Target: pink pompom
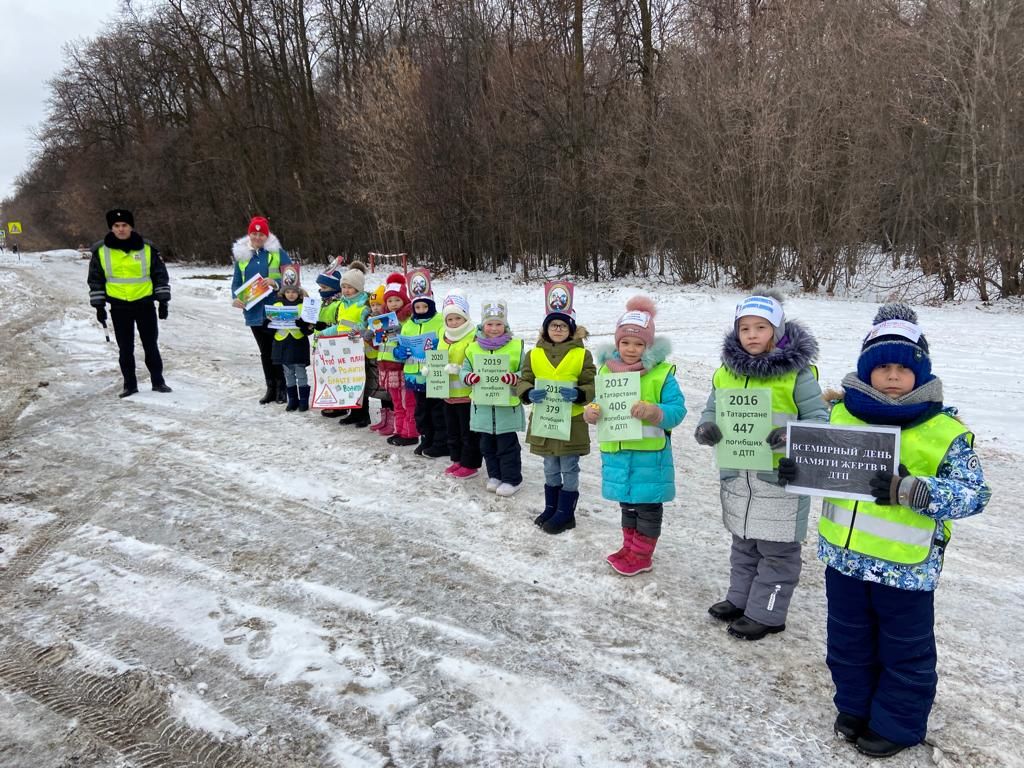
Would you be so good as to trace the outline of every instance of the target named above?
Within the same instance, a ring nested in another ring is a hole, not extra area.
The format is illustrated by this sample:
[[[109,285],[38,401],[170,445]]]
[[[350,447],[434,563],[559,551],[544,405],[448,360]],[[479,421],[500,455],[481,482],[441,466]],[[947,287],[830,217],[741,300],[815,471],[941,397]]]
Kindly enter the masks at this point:
[[[649,296],[643,295],[637,295],[632,297],[626,302],[626,311],[641,311],[650,314],[652,318],[656,315],[656,306],[653,300]]]

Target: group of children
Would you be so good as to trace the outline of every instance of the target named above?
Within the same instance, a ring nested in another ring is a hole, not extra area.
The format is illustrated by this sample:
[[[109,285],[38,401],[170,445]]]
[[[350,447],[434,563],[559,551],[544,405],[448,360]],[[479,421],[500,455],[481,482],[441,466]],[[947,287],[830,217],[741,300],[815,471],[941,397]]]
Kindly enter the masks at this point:
[[[722,520],[732,539],[728,591],[707,610],[735,637],[754,641],[782,631],[801,570],[801,546],[808,529],[810,498],[784,490],[797,477],[798,466],[786,456],[787,422],[898,426],[901,462],[897,472],[879,471],[871,483],[873,503],[826,497],[819,526],[818,556],[825,564],[828,609],[827,660],[836,688],[836,731],[864,754],[884,758],[923,740],[936,686],[933,596],[954,520],[981,512],[990,496],[969,432],[943,404],[941,382],[932,374],[928,344],[913,311],[904,304],[883,305],[864,341],[855,372],[843,378],[843,392],[823,394],[818,383],[817,343],[807,327],[786,317],[779,293],[759,288],[738,304],[694,437],[699,444],[713,447],[724,438],[716,419],[717,394],[723,390],[770,389],[773,428],[765,440],[774,452],[770,471],[720,469]],[[319,320],[275,335],[274,360],[285,366],[289,410],[308,409],[309,340],[326,331],[363,335],[367,360],[367,392],[383,401],[381,420],[371,429],[427,458],[449,457],[445,474],[464,481],[486,466],[486,490],[507,498],[523,488],[519,432],[526,430],[529,449],[544,460],[544,504],[534,521],[545,533],[558,534],[575,527],[581,457],[590,452],[590,428],[606,416],[595,401],[595,382],[603,375],[639,372],[641,399],[629,405],[630,414],[643,423],[640,439],[600,442],[603,497],[621,505],[622,546],[605,559],[615,571],[628,577],[651,570],[666,503],[675,497],[671,433],[687,414],[666,338],[655,336],[656,305],[647,297],[633,297],[615,324],[614,343],[592,353],[583,346],[588,332],[577,323],[570,283],[549,284],[545,291],[546,311],[537,341],[529,353],[512,333],[504,300],[485,300],[478,323],[472,318],[468,298],[457,290],[445,296],[439,312],[422,269],[411,295],[406,275],[395,273],[368,295],[364,290],[365,266],[356,261],[345,271],[332,269],[316,278],[322,302]],[[448,398],[427,397],[428,365],[401,342],[404,337],[436,334],[437,348],[447,352]],[[536,434],[523,409],[555,400],[572,409],[567,439]],[[471,396],[486,374],[488,355],[508,360],[500,381],[508,390],[500,403],[479,404]],[[402,330],[381,337],[367,329],[367,318],[389,312],[396,312]],[[365,397],[341,422],[364,428],[370,424]],[[282,280],[281,303],[301,303],[303,293],[298,281]]]

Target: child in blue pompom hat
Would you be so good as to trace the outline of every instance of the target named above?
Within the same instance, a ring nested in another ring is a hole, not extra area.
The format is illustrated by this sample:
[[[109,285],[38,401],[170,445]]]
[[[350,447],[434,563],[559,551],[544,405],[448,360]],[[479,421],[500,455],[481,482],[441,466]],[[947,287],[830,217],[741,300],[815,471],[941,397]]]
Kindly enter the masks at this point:
[[[929,346],[914,311],[904,303],[882,305],[863,343],[856,370],[843,379],[845,397],[831,408],[830,423],[840,425],[889,425],[901,428],[899,474],[882,470],[870,481],[874,502],[825,498],[819,525],[819,557],[826,565],[826,590],[828,606],[827,661],[836,689],[834,700],[838,714],[833,728],[865,755],[886,758],[923,741],[937,685],[934,627],[934,595],[954,521],[982,512],[991,495],[973,446],[974,436],[956,417],[956,409],[944,405],[941,381],[932,372]]]

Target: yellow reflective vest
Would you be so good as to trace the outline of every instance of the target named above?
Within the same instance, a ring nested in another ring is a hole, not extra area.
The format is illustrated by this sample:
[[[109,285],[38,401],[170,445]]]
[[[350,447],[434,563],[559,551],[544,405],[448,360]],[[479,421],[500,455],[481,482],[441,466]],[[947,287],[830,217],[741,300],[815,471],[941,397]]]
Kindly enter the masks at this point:
[[[818,533],[833,545],[885,561],[903,565],[915,565],[927,561],[938,536],[944,542],[948,542],[952,534],[952,522],[935,520],[909,507],[825,497]],[[939,413],[921,424],[900,430],[900,460],[912,476],[935,477],[940,464],[954,441],[963,434],[973,445],[973,435],[960,422],[948,415]],[[840,425],[871,426],[849,413],[844,404],[840,403],[832,408],[830,423]]]
[[[267,278],[276,281],[280,281],[281,277],[280,261],[281,259],[279,251],[269,252],[268,259],[268,273]],[[247,260],[238,262],[238,266],[240,271],[240,275],[244,277],[245,270],[249,262],[248,258]]]
[[[153,287],[151,275],[152,260],[151,247],[148,243],[140,250],[130,252],[118,249],[113,249],[104,244],[100,247],[99,255],[106,282],[105,290],[109,297],[125,301],[135,301],[153,295]]]
[[[603,442],[599,444],[601,451],[607,453],[616,453],[621,450],[648,451],[659,451],[665,448],[667,439],[665,430],[658,426],[643,422],[643,436],[640,440]],[[663,361],[641,376],[641,387],[640,400],[656,404],[661,403],[661,393],[665,383],[669,376],[674,374],[676,369],[674,365]],[[598,375],[612,373],[607,365],[602,365]]]
[[[282,341],[290,336],[296,339],[301,339],[303,335],[302,331],[297,328],[284,328],[276,330],[274,337],[275,340]],[[297,305],[300,316],[302,311],[302,302],[300,301]],[[278,301],[272,306],[286,306],[282,301]]]
[[[562,358],[557,367],[552,365],[543,349],[536,347],[530,351],[530,364],[535,380],[542,379],[570,382],[574,385],[577,383],[582,372],[586,351],[583,347],[574,347]],[[571,416],[577,416],[583,412],[584,406],[572,403]]]
[[[455,364],[461,366],[466,357],[468,345],[474,341],[475,334],[472,330],[462,338],[454,342],[450,342],[442,335],[437,348],[448,352],[448,364]],[[449,374],[449,399],[462,398],[469,398],[473,389],[464,383],[461,373]]]
[[[479,356],[490,355],[509,355],[509,371],[515,373],[520,370],[524,345],[521,339],[511,339],[503,346],[495,350],[484,350],[475,338],[466,348],[465,358],[470,362],[471,367],[476,371],[475,358]],[[521,405],[519,397],[515,395],[511,386],[508,405],[513,407]]]

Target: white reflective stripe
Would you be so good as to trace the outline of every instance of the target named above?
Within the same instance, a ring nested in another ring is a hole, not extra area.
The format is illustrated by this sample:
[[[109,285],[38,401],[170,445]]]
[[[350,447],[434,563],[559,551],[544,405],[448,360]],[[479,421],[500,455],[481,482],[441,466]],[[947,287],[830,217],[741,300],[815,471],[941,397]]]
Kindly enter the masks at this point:
[[[785,427],[789,421],[797,420],[796,415],[788,412],[773,411],[771,415],[773,426],[778,427]]]
[[[876,517],[861,511],[856,517],[855,530],[870,534],[886,540],[902,544],[927,548],[931,547],[935,532],[934,528],[919,528]],[[823,505],[823,516],[835,523],[848,528],[853,518],[852,511],[831,504],[827,502]]]
[[[102,251],[105,267],[107,282],[117,284],[136,284],[150,282],[148,260],[145,256],[145,250],[135,251],[131,256],[142,254],[141,264],[142,272],[141,276],[137,278],[119,277],[114,277],[111,255],[108,246],[103,246]]]
[[[665,437],[665,432],[662,428],[645,424],[642,426],[642,438],[661,438]]]

